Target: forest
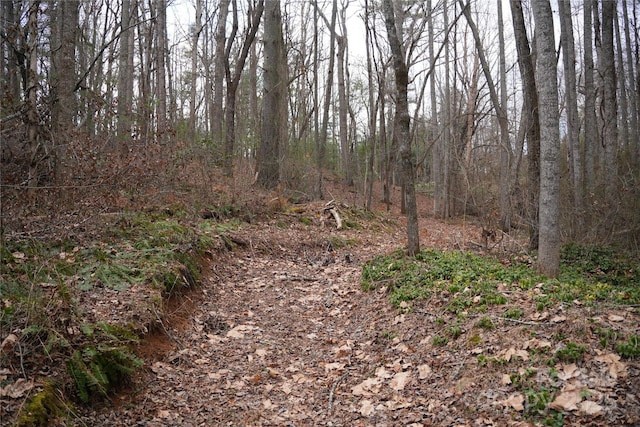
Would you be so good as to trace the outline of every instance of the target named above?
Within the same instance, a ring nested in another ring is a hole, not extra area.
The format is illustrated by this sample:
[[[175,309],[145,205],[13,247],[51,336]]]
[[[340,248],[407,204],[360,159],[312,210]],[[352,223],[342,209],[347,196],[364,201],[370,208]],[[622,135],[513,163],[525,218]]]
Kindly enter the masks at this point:
[[[0,399],[0,418],[16,425],[129,425],[136,420],[154,420],[159,426],[191,423],[247,425],[504,425],[562,425],[594,418],[599,425],[639,423],[640,185],[640,3],[632,0],[4,0],[0,2]],[[449,390],[436,399],[422,397],[420,387]],[[482,373],[502,373],[497,385]],[[171,398],[181,385],[181,405]],[[309,349],[295,358],[292,348]],[[204,389],[216,396],[209,404]]]

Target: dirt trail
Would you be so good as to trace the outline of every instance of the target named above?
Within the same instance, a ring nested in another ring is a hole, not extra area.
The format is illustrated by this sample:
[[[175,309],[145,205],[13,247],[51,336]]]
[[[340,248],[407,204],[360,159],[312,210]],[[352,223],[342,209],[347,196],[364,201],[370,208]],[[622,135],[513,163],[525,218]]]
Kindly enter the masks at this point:
[[[248,248],[212,265],[195,304],[190,302],[191,316],[167,331],[174,342],[173,348],[153,362],[133,387],[133,392],[115,398],[115,408],[106,408],[84,415],[84,422],[96,425],[180,425],[184,426],[207,425],[324,425],[333,426],[378,425],[407,425],[415,422],[450,423],[467,418],[453,407],[436,409],[440,398],[425,393],[425,386],[442,388],[444,395],[447,379],[430,375],[422,353],[414,349],[424,337],[419,329],[403,328],[404,317],[389,305],[383,292],[362,292],[360,282],[362,263],[374,256],[399,248],[405,236],[395,227],[379,231],[339,231],[295,224],[283,229],[271,224],[243,231],[237,236],[248,241]]]

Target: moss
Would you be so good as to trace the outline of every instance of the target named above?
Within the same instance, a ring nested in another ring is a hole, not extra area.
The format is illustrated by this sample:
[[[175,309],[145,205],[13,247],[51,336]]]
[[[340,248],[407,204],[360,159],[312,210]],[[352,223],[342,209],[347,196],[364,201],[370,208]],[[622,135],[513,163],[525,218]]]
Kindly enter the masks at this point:
[[[53,419],[65,416],[65,412],[62,403],[58,397],[56,392],[57,390],[55,386],[52,382],[47,382],[44,387],[43,390],[34,395],[19,415],[15,427],[37,427],[49,425]]]

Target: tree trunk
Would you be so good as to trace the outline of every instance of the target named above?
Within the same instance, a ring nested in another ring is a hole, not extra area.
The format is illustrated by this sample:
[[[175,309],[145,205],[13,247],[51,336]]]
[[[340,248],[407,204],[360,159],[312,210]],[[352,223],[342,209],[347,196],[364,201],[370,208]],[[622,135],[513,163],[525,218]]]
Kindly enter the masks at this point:
[[[640,146],[638,124],[639,126],[638,107],[638,101],[637,97],[640,93],[635,93],[636,89],[635,67],[630,34],[630,24],[627,4],[627,0],[622,0],[626,52],[627,62],[627,73],[628,79],[630,110],[631,114],[629,127],[630,131],[629,138],[631,145],[631,169],[638,171],[640,166],[639,152]]]
[[[602,46],[599,63],[599,71],[603,81],[603,129],[602,142],[604,146],[604,169],[602,173],[605,180],[605,199],[611,210],[617,201],[617,145],[618,141],[617,112],[616,71],[615,65],[613,27],[616,1],[602,1]]]
[[[132,117],[131,118],[132,104],[132,95],[128,90],[128,82],[131,78],[132,72],[129,68],[129,40],[131,31],[130,27],[131,19],[131,7],[130,0],[123,0],[121,5],[122,9],[121,16],[121,31],[119,43],[119,52],[118,57],[119,61],[118,68],[118,80],[117,91],[118,95],[117,112],[118,118],[117,133],[120,144],[120,148],[123,153],[126,150],[128,141],[131,135]]]
[[[29,3],[27,27],[26,32],[26,48],[27,64],[25,88],[26,112],[26,128],[29,160],[28,167],[28,175],[27,182],[29,194],[32,194],[38,183],[38,155],[41,149],[38,135],[39,131],[39,115],[37,109],[37,91],[38,85],[37,72],[38,56],[37,52],[38,28],[38,14],[40,2],[36,0],[31,0]]]
[[[245,63],[259,27],[264,8],[264,0],[259,0],[254,11],[250,7],[247,13],[248,22],[240,53],[236,61],[235,68],[233,74],[231,72],[230,63],[231,43],[233,43],[233,36],[229,41],[229,43],[225,51],[225,74],[227,89],[226,100],[225,123],[225,149],[224,161],[225,171],[228,176],[232,175],[233,169],[236,131],[235,127],[236,105],[236,96]],[[231,34],[236,35],[237,25],[237,8],[235,0],[233,4],[234,13],[234,29]]]
[[[536,24],[537,63],[537,71],[536,78],[538,93],[540,116],[541,148],[540,203],[540,225],[538,265],[539,272],[553,278],[558,277],[560,256],[559,207],[560,198],[559,189],[560,174],[559,161],[560,147],[557,75],[553,19],[551,8],[548,0],[531,0]]]
[[[596,115],[595,110],[595,93],[594,74],[592,20],[592,0],[585,0],[584,5],[584,12],[583,16],[584,24],[583,44],[584,48],[584,89],[585,93],[584,110],[584,145],[585,167],[585,189],[590,198],[595,190],[595,161],[596,153],[595,151],[598,132]],[[588,211],[586,221],[590,222],[590,214]]]
[[[561,1],[558,3],[561,29],[561,40],[564,72],[565,98],[567,121],[567,137],[570,159],[570,168],[573,193],[573,202],[575,215],[570,216],[574,219],[574,231],[582,230],[583,204],[583,178],[582,157],[579,136],[579,126],[575,63],[576,59],[575,54],[573,30],[573,25],[571,17],[570,2]]]
[[[441,167],[442,163],[441,158],[441,144],[438,136],[438,120],[437,107],[436,80],[433,76],[430,80],[430,91],[431,113],[429,124],[429,129],[430,143],[432,146],[432,179],[434,187],[434,202],[433,211],[434,215],[439,215],[442,209],[442,176]],[[433,19],[432,4],[431,0],[427,0],[427,10],[430,12],[427,18],[428,32],[428,48],[430,61],[433,63],[435,57],[434,48],[434,40]]]
[[[284,145],[288,134],[287,129],[287,112],[286,108],[287,80],[285,73],[286,65],[280,5],[280,0],[268,0],[265,5],[264,38],[263,113],[261,139],[258,153],[257,164],[258,182],[263,188],[272,189],[276,187],[280,180],[280,170],[279,166],[280,148]]]
[[[191,51],[191,82],[190,105],[189,128],[189,139],[191,142],[195,142],[196,132],[196,95],[198,91],[197,88],[198,66],[198,45],[200,34],[202,30],[202,0],[196,0],[196,6],[195,25],[192,36]]]
[[[213,75],[213,100],[211,114],[211,125],[212,141],[215,146],[221,146],[223,143],[223,125],[224,121],[223,116],[224,85],[225,73],[225,61],[224,63],[226,40],[226,25],[229,8],[230,0],[220,0],[218,11],[218,17],[215,38],[214,68]]]
[[[157,97],[157,136],[158,140],[161,144],[167,141],[167,101],[166,78],[166,57],[168,52],[167,47],[167,39],[166,0],[156,0],[156,9],[158,24],[157,44],[156,57],[157,62],[156,79],[157,87],[156,91]]]
[[[405,194],[407,217],[407,254],[414,257],[419,251],[419,232],[415,190],[413,163],[409,134],[410,128],[410,118],[408,108],[408,71],[401,42],[398,36],[400,31],[396,26],[396,17],[392,0],[384,0],[383,7],[388,38],[393,59],[397,95],[396,104],[394,137],[398,141]]]
[[[347,186],[353,185],[353,178],[350,151],[349,152],[348,129],[347,119],[348,113],[348,104],[345,81],[345,69],[348,65],[345,60],[345,56],[347,47],[347,40],[345,36],[337,37],[338,49],[338,89],[339,105],[340,143],[342,158],[342,166],[344,174],[344,181]]]
[[[538,99],[535,78],[534,62],[527,35],[522,8],[521,0],[510,0],[518,60],[523,89],[523,113],[527,115],[521,119],[521,127],[525,122],[527,141],[528,175],[529,183],[527,197],[527,219],[529,223],[529,231],[530,249],[538,249],[538,218],[539,205],[538,201],[540,172],[539,158],[540,154],[540,126],[538,110]]]

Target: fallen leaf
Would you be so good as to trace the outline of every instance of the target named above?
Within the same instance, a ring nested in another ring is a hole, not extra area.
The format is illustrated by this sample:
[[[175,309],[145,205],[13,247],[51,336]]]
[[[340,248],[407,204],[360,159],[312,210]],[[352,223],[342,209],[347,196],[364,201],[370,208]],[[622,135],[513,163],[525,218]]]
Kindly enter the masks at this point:
[[[390,382],[390,387],[396,391],[400,391],[404,389],[407,384],[411,381],[411,372],[406,371],[404,372],[400,372],[395,375]]]
[[[587,415],[594,416],[600,416],[603,410],[603,407],[596,403],[592,401],[583,401],[585,402],[581,402],[578,406],[580,411],[581,412]]]
[[[272,403],[270,399],[266,399],[262,401],[262,403],[263,407],[268,410],[276,407],[276,405]]]
[[[602,355],[596,356],[595,359],[597,361],[603,362],[607,364],[609,369],[608,370],[610,376],[616,380],[619,376],[624,378],[627,374],[626,365],[622,362],[620,362],[620,355],[613,353],[607,353]]]
[[[577,404],[582,400],[579,390],[573,390],[571,391],[564,391],[559,394],[549,406],[551,409],[569,411],[574,411],[578,409]]]
[[[572,378],[577,377],[581,374],[581,373],[576,364],[571,364],[569,365],[565,365],[561,367],[561,369],[558,373],[558,378],[559,378],[566,381]]]
[[[624,317],[618,315],[612,314],[610,314],[607,316],[610,321],[615,322],[620,322],[624,320]]]
[[[528,352],[525,350],[517,350],[513,348],[510,348],[503,353],[503,356],[505,360],[509,361],[511,360],[513,356],[517,356],[521,357],[524,361],[528,360]]]
[[[551,322],[556,323],[561,323],[565,321],[566,321],[566,316],[562,315],[557,315],[550,319]]]
[[[363,400],[360,407],[360,411],[359,411],[362,416],[370,416],[375,410],[373,403],[369,400]]]
[[[423,380],[431,376],[432,372],[432,368],[427,364],[423,364],[423,365],[418,366],[419,379]]]
[[[22,397],[35,386],[33,380],[27,380],[23,378],[20,378],[14,383],[6,386],[0,389],[0,397],[9,397],[15,399]]]
[[[335,363],[326,363],[324,367],[325,373],[327,373],[334,370],[343,370],[345,366],[345,363],[333,362]]]
[[[522,411],[524,410],[524,406],[523,404],[525,399],[523,395],[519,393],[516,393],[511,395],[506,399],[499,402],[514,409],[517,411]]]
[[[378,393],[380,386],[380,378],[368,378],[352,388],[352,394],[358,396],[370,396],[374,394],[374,393]]]
[[[386,368],[381,366],[381,367],[376,368],[375,374],[377,376],[375,377],[387,379],[393,377],[393,373],[389,372]]]
[[[18,340],[18,338],[15,334],[11,333],[3,340],[1,345],[0,346],[0,352],[7,353],[11,352],[14,348],[15,344]]]
[[[227,332],[226,336],[228,337],[235,338],[240,338],[238,339],[244,338],[246,332],[252,331],[253,330],[258,329],[257,327],[250,325],[238,325],[232,329]]]
[[[512,383],[511,378],[509,374],[503,374],[501,380],[501,384],[506,385],[508,385]]]

